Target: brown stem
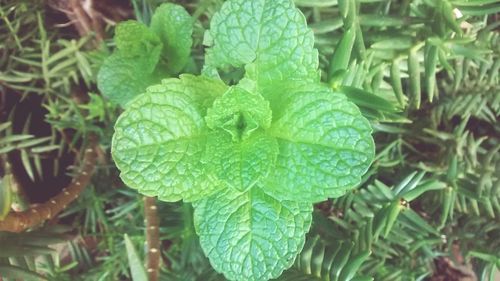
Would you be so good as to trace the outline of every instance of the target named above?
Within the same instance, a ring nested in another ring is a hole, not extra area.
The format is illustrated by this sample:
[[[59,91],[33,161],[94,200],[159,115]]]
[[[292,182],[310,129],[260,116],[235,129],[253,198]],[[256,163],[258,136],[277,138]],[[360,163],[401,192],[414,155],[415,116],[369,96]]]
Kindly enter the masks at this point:
[[[69,20],[69,23],[73,24],[81,37],[87,36],[90,32],[95,35],[94,40],[94,45],[97,47],[102,41],[104,37],[103,17],[93,9],[94,0],[53,0],[49,2],[51,7],[66,14]]]
[[[157,281],[159,276],[160,252],[159,227],[159,220],[157,212],[156,199],[153,197],[144,197],[144,209],[146,225],[146,232],[147,254],[147,260],[146,267],[149,278],[149,281]]]
[[[100,43],[103,40],[104,36],[102,25],[99,18],[94,17],[93,7],[93,1],[91,0],[86,1],[88,6],[88,10],[85,10],[82,6],[82,1],[74,0],[70,0],[70,7],[71,7],[77,22],[76,26],[79,31],[81,36],[85,36],[91,32],[94,32],[96,37],[96,43]]]
[[[14,232],[18,233],[34,227],[42,223],[55,217],[58,213],[66,208],[68,204],[75,200],[87,185],[89,183],[93,173],[97,156],[96,150],[97,148],[97,140],[95,136],[89,137],[90,145],[85,151],[82,168],[78,174],[73,178],[72,182],[57,195],[43,204],[31,208],[22,212],[10,212],[5,219],[0,222],[0,231]]]

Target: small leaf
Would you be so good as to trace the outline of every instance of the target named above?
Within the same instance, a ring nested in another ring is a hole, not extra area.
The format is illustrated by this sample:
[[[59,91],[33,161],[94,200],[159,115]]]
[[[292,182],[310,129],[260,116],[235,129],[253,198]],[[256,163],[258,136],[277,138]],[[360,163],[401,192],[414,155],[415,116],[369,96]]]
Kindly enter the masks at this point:
[[[427,89],[427,94],[430,102],[432,102],[436,88],[436,72],[438,57],[438,47],[433,45],[428,46],[428,51],[425,57],[425,78]]]
[[[359,21],[361,25],[375,27],[389,27],[393,26],[398,27],[418,23],[421,21],[415,18],[391,16],[387,15],[382,16],[378,15],[366,15],[361,15]]]
[[[171,73],[177,73],[182,70],[188,61],[191,52],[191,48],[193,41],[191,36],[193,32],[193,19],[182,6],[169,3],[164,3],[158,7],[155,11],[151,21],[151,28],[160,38],[163,43],[163,53],[167,59],[167,67]]]
[[[421,92],[420,69],[420,64],[418,60],[417,52],[415,50],[411,50],[409,54],[408,60],[408,64],[410,84],[410,93],[411,97],[410,101],[413,108],[419,110],[421,102]]]
[[[450,28],[460,36],[462,36],[462,30],[459,23],[455,18],[452,5],[447,1],[442,1],[441,10],[441,12],[446,23]]]
[[[2,178],[0,178],[0,221],[2,221],[8,214],[10,212],[12,199],[11,181],[13,180],[13,176],[11,174],[7,174]]]
[[[220,128],[226,131],[232,135],[234,140],[248,137],[253,132],[258,129],[268,129],[271,123],[272,113],[268,102],[261,95],[257,94],[251,93],[239,87],[232,87],[221,97],[215,100],[214,104],[208,111],[206,118],[207,125],[212,129]]]
[[[403,223],[411,225],[413,227],[419,231],[430,233],[437,235],[439,235],[439,233],[436,229],[436,228],[429,225],[427,221],[422,218],[421,216],[411,209],[407,208],[401,212],[400,221]]]
[[[394,187],[394,193],[401,197],[403,196],[401,195],[407,192],[411,191],[419,184],[423,177],[424,177],[425,173],[424,171],[421,171],[416,174],[414,172],[403,181],[405,184],[400,183],[395,189]],[[408,179],[412,179],[408,181],[407,182]]]
[[[349,260],[349,264],[343,269],[341,274],[339,278],[339,280],[349,281],[352,280],[360,267],[363,263],[370,255],[371,253],[368,251],[363,251],[354,257]]]
[[[442,209],[441,207],[440,221],[439,228],[443,228],[445,225],[450,215],[451,217],[454,201],[455,203],[457,193],[455,189],[451,187],[447,187],[443,192]]]
[[[382,39],[378,41],[371,45],[371,48],[383,50],[385,51],[390,50],[405,50],[411,48],[414,44],[414,38],[410,36],[400,36],[394,35],[394,36],[388,39]]]
[[[130,20],[119,23],[116,28],[114,39],[117,49],[123,57],[131,58],[144,57],[148,60],[146,64],[151,68],[147,70],[152,71],[160,58],[160,55],[163,45],[159,37],[143,24],[133,20]]]
[[[393,104],[382,98],[378,96],[364,90],[354,87],[344,86],[339,90],[346,95],[350,101],[361,107],[377,110],[385,112],[396,112],[398,111]]]
[[[169,49],[170,45],[164,45],[163,40],[168,31],[157,35],[146,26],[136,21],[126,21],[121,23],[117,26],[114,38],[117,48],[113,54],[105,59],[98,73],[97,80],[98,87],[102,94],[115,103],[124,107],[131,100],[135,97],[145,92],[147,86],[160,82],[162,78],[166,77],[167,69],[159,57],[165,47],[169,53],[178,57],[176,53]],[[181,44],[181,40],[177,37],[177,43]],[[189,43],[188,50],[188,56],[191,43]],[[183,48],[179,47],[178,53]],[[190,38],[190,33],[186,35]],[[159,18],[164,19],[160,15]]]
[[[394,60],[391,65],[390,74],[391,84],[393,88],[396,98],[397,99],[399,104],[404,107],[406,104],[405,96],[404,95],[403,90],[399,65],[399,60]]]
[[[288,201],[282,201],[268,193],[265,186],[261,188],[255,187],[246,192],[238,193],[230,189],[216,194],[200,202],[195,205],[194,223],[203,249],[215,270],[224,274],[227,279],[232,280],[259,281],[275,278],[292,265],[298,253],[304,245],[305,235],[311,224],[311,216],[312,206],[307,203]]]
[[[10,265],[0,264],[0,276],[4,277],[5,278],[9,278],[25,280],[42,281],[48,280],[47,278],[37,273],[18,266]]]
[[[349,241],[350,242],[343,242],[340,247],[340,248],[333,261],[333,268],[330,273],[330,279],[334,281],[338,281],[341,273],[344,268],[348,262],[351,254],[352,249],[354,245],[353,243]]]
[[[329,81],[332,79],[333,75],[336,71],[349,68],[348,67],[351,56],[352,51],[356,37],[355,28],[351,27],[345,32],[340,42],[338,43],[332,58],[330,62],[330,66],[328,80]]]
[[[12,244],[6,246],[2,245],[2,250],[0,253],[0,258],[18,257],[43,255],[56,253],[54,252],[56,251],[46,246],[37,246],[37,243],[30,242],[34,245],[17,242],[16,244],[10,243]],[[0,239],[0,242],[5,243],[2,239]]]
[[[132,242],[128,236],[129,235],[125,234],[124,237],[125,244],[127,252],[127,256],[131,273],[132,279],[134,281],[148,281],[147,275],[145,270],[142,264],[143,264]]]
[[[387,216],[383,219],[385,219],[384,230],[383,235],[385,239],[388,236],[398,217],[403,208],[399,200],[396,200],[386,207],[387,209]]]
[[[151,72],[155,65],[151,65],[148,57],[137,57],[131,58],[125,57],[119,52],[117,52],[105,59],[98,73],[97,80],[98,87],[102,94],[115,104],[119,104],[124,107],[130,101],[135,97],[145,92],[147,87],[152,84],[160,82],[162,76],[159,73],[155,75]]]
[[[404,191],[403,191],[401,195],[404,199],[408,201],[412,201],[419,197],[424,193],[431,190],[440,190],[446,188],[446,184],[442,182],[434,180],[433,180],[422,183],[410,190]]]
[[[478,1],[470,1],[470,3],[466,4],[461,4],[459,5],[464,5],[458,7],[463,14],[469,16],[481,16],[491,14],[499,13],[500,11],[500,5],[499,5],[497,0],[493,1],[480,1],[485,3],[487,5],[482,5],[474,6],[469,4],[473,2],[475,2],[474,3]],[[489,2],[494,2],[492,3]]]

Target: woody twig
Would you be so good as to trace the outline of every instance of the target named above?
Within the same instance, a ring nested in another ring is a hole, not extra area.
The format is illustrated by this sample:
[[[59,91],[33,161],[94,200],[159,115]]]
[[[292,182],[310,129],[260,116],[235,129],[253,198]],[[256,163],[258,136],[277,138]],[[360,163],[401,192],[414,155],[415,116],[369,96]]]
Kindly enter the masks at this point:
[[[149,281],[157,281],[159,276],[160,253],[159,248],[160,248],[159,231],[159,217],[158,219],[156,200],[154,197],[144,197],[144,207],[146,226],[147,259],[146,265],[148,276]]]
[[[75,200],[88,184],[94,171],[97,155],[96,151],[97,147],[97,138],[94,136],[90,136],[89,141],[90,145],[85,151],[83,159],[83,164],[77,175],[73,178],[72,182],[57,195],[43,204],[31,208],[22,212],[10,212],[5,219],[0,222],[0,231],[14,232],[18,233],[37,226],[48,220],[52,219],[60,212],[66,208],[68,204]]]

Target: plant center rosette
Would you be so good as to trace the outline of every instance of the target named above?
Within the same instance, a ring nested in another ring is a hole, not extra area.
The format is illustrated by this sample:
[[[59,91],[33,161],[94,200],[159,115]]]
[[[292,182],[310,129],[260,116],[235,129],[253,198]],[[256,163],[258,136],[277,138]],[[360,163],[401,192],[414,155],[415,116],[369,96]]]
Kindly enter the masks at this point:
[[[313,203],[340,196],[360,183],[374,156],[374,146],[369,122],[364,118],[357,107],[344,96],[319,82],[318,55],[313,46],[313,36],[302,15],[289,0],[229,0],[212,19],[205,68],[206,75],[198,76],[183,74],[180,78],[164,79],[160,85],[150,86],[144,94],[138,96],[126,105],[126,109],[116,122],[112,145],[112,155],[125,184],[145,195],[169,202],[181,200],[192,202],[195,209],[194,222],[203,249],[214,268],[230,280],[267,280],[278,277],[284,270],[291,266],[304,244],[305,236],[311,225]],[[236,86],[227,86],[217,76],[217,70],[229,66],[246,68],[246,75]]]
[[[126,184],[149,196],[156,196],[161,200],[170,201],[184,200],[195,203],[195,224],[203,247],[214,267],[230,279],[237,280],[243,276],[260,276],[275,277],[292,264],[295,256],[303,246],[305,235],[311,224],[312,203],[339,196],[358,184],[373,158],[373,142],[369,123],[360,113],[357,107],[344,97],[319,84],[315,85],[292,82],[279,91],[274,91],[268,98],[243,86],[226,87],[221,81],[201,76],[182,75],[180,79],[165,79],[161,85],[149,87],[147,92],[132,101],[116,123],[116,130],[113,140],[113,157]]]

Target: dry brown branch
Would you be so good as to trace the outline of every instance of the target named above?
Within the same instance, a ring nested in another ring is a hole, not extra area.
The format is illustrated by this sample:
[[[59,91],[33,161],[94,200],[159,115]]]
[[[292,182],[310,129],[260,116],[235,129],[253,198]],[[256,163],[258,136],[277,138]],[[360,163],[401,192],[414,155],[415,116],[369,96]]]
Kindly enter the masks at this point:
[[[73,24],[81,37],[86,36],[91,33],[95,34],[95,44],[98,45],[104,39],[104,21],[100,14],[94,10],[94,5],[93,0],[53,0],[49,2],[51,7],[65,14],[69,18],[69,23]],[[68,24],[66,22],[62,25]]]
[[[5,219],[0,222],[0,231],[14,232],[18,233],[37,226],[48,220],[52,219],[60,212],[66,208],[68,204],[75,200],[88,184],[93,174],[97,156],[97,138],[93,136],[89,136],[89,147],[85,150],[82,167],[78,174],[73,178],[72,182],[57,195],[43,204],[31,208],[22,212],[10,212]]]

